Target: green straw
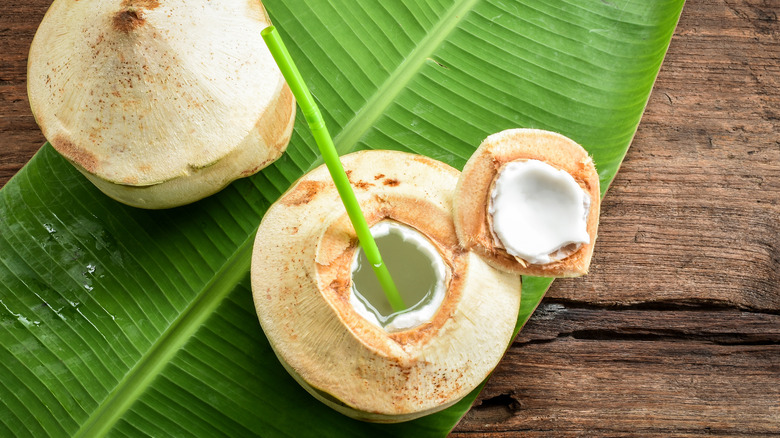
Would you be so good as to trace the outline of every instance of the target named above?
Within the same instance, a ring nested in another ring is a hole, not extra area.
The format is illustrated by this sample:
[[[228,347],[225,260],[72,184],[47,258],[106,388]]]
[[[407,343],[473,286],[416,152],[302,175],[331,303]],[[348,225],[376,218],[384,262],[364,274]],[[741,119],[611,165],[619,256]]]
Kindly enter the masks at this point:
[[[406,309],[401,297],[380,254],[339,158],[331,137],[327,129],[322,116],[312,96],[281,38],[274,26],[270,26],[263,30],[261,34],[280,69],[299,105],[306,119],[355,230],[361,245],[394,312],[399,312]]]

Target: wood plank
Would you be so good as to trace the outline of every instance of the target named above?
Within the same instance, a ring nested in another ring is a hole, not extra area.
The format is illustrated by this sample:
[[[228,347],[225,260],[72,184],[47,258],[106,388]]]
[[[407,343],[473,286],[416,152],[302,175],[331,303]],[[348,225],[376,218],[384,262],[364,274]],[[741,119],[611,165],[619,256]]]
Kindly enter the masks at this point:
[[[555,281],[544,303],[509,350],[473,408],[455,430],[454,436],[694,436],[699,435],[780,436],[780,352],[778,341],[780,302],[780,137],[780,46],[777,17],[779,1],[712,0],[688,1],[632,147],[602,206],[602,218],[590,276]],[[734,309],[749,309],[766,313],[741,312]]]
[[[5,0],[0,17],[0,188],[29,160],[45,141],[30,111],[26,88],[26,76],[27,54],[34,35],[51,1]]]
[[[510,436],[523,431],[522,436],[689,436],[698,435],[757,436],[777,434],[780,430],[780,316],[731,310],[713,311],[616,310],[605,308],[580,308],[549,301],[539,308],[499,366],[474,407],[461,422],[453,437],[487,434],[491,436]]]
[[[777,20],[780,1],[688,1],[633,144],[603,204],[602,219],[590,277],[556,282],[549,296],[603,304],[656,302],[682,305],[708,303],[715,305],[770,311],[780,310],[780,125],[780,36]]]

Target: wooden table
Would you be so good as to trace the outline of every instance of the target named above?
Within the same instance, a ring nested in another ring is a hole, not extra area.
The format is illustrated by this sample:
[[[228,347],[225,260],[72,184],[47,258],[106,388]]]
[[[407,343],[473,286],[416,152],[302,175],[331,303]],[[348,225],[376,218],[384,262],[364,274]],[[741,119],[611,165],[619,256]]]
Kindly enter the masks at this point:
[[[756,435],[780,435],[780,131],[780,0],[692,0],[688,1],[635,140],[603,204],[601,228],[589,277],[555,282],[539,309],[509,350],[477,402],[455,430],[454,436],[475,436]],[[5,0],[0,19],[0,186],[30,159],[44,140],[31,115],[26,96],[25,67],[30,42],[50,0]]]

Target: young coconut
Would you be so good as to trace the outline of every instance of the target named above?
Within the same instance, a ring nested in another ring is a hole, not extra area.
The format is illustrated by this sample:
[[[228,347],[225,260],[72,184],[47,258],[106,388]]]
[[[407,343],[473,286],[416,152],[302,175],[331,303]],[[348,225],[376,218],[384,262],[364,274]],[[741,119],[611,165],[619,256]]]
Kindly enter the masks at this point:
[[[567,137],[553,132],[531,129],[511,129],[487,137],[466,164],[458,183],[455,205],[455,224],[460,241],[467,250],[473,249],[485,257],[492,265],[507,271],[527,275],[561,277],[579,276],[587,273],[596,237],[600,204],[599,178],[592,160],[582,147]]]
[[[498,363],[510,341],[517,317],[520,300],[520,277],[492,268],[474,253],[461,250],[452,221],[452,200],[459,173],[454,169],[433,159],[401,152],[362,151],[341,158],[367,220],[382,250],[381,235],[393,235],[409,242],[430,261],[435,284],[430,297],[418,303],[409,298],[402,276],[410,265],[392,268],[392,250],[382,253],[410,310],[390,319],[366,309],[366,295],[356,299],[351,276],[359,263],[357,238],[327,169],[323,166],[304,176],[268,210],[259,228],[255,242],[251,271],[252,288],[259,321],[277,356],[289,372],[311,395],[345,415],[367,421],[400,423],[450,407],[481,383]],[[365,288],[359,280],[355,289]]]
[[[295,101],[259,33],[271,23],[260,1],[154,0],[55,0],[41,23],[31,47],[28,66],[28,92],[33,114],[50,144],[108,196],[130,205],[147,208],[166,208],[190,203],[216,192],[235,179],[253,174],[279,157],[289,143],[295,115]]]

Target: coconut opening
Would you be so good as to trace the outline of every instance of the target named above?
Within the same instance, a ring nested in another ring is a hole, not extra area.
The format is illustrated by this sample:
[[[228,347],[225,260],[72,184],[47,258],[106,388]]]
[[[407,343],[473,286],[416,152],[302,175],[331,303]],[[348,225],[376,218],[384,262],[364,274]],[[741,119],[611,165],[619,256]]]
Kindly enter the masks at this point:
[[[394,332],[413,328],[430,321],[443,302],[447,287],[447,272],[443,258],[434,245],[420,232],[412,228],[393,221],[382,221],[371,227],[371,232],[401,296],[408,309],[398,312],[393,311],[362,249],[357,250],[353,261],[350,303],[357,313],[370,322],[388,332]]]
[[[497,241],[508,253],[533,264],[547,264],[561,260],[578,251],[581,246],[590,242],[587,226],[590,207],[590,197],[569,173],[538,160],[518,160],[506,164],[498,173],[493,184],[488,213],[492,220],[492,230]]]

